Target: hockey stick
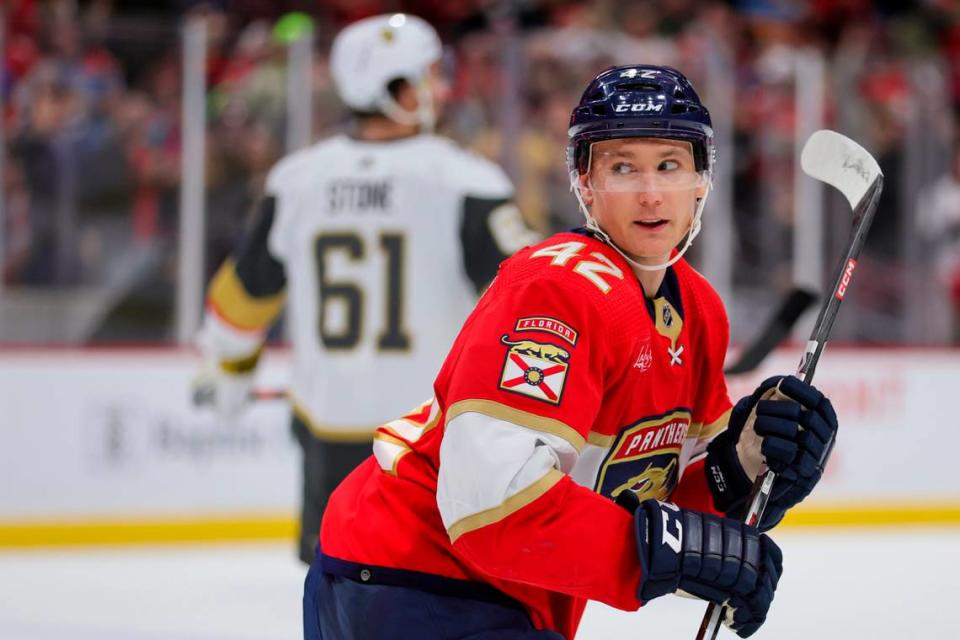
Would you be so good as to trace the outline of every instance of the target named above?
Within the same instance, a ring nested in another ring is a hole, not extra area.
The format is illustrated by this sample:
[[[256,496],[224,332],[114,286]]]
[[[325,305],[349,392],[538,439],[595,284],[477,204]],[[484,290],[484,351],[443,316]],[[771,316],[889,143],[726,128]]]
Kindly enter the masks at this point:
[[[884,176],[873,157],[857,143],[834,131],[820,130],[811,135],[801,152],[801,166],[805,173],[840,190],[849,202],[853,211],[853,223],[845,255],[839,262],[835,273],[833,293],[822,305],[797,371],[797,377],[808,383],[812,380],[816,366],[828,339],[841,304],[848,289],[881,195]],[[768,469],[762,476],[758,476],[753,487],[746,522],[754,526],[759,520],[767,503],[776,475]],[[708,607],[700,627],[696,640],[715,640],[726,608],[712,602]],[[835,443],[831,438],[819,463],[822,469]]]
[[[736,361],[724,369],[724,374],[733,375],[748,373],[756,369],[777,346],[790,334],[799,319],[818,299],[818,295],[811,290],[801,287],[793,287],[783,299],[777,310],[754,339],[739,355]]]

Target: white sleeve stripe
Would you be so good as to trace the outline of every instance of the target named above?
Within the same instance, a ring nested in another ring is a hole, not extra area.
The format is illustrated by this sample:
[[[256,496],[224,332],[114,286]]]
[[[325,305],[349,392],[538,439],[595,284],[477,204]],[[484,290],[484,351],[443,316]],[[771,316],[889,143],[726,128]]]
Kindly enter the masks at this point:
[[[551,469],[542,477],[531,485],[510,497],[499,505],[481,512],[462,518],[450,526],[447,530],[451,542],[455,542],[461,535],[481,528],[499,521],[538,499],[557,483],[565,475],[555,469]]]
[[[375,437],[372,448],[375,457],[382,470],[391,475],[397,476],[397,467],[401,458],[405,455],[410,452],[410,448],[404,443],[379,433]]]
[[[499,520],[534,500],[574,467],[579,455],[576,449],[562,438],[474,412],[467,412],[447,422],[440,448],[440,462],[437,478],[437,504],[444,526],[458,535]],[[552,480],[546,484],[544,478],[549,476]]]
[[[469,412],[476,413],[516,425],[562,438],[579,451],[585,446],[586,442],[585,438],[573,428],[561,421],[520,410],[494,401],[477,399],[457,401],[446,410],[446,420],[448,424],[461,415]]]
[[[243,359],[255,353],[262,345],[264,338],[264,331],[242,331],[225,322],[214,310],[208,308],[203,325],[197,339],[201,348],[206,355],[219,361]]]
[[[419,439],[425,430],[425,425],[417,424],[405,419],[397,419],[387,423],[382,427],[391,431],[401,438],[413,442]]]

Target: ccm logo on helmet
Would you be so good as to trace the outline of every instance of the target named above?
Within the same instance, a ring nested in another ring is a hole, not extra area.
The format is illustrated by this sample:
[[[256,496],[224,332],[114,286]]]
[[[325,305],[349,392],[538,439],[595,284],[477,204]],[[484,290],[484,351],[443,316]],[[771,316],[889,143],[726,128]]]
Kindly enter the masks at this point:
[[[856,266],[856,261],[851,258],[846,265],[841,281],[837,289],[836,296],[837,299],[842,300],[852,277],[853,272]]]
[[[644,103],[624,104],[614,105],[614,111],[618,113],[629,112],[660,112],[663,107],[663,103],[655,104],[650,100]]]

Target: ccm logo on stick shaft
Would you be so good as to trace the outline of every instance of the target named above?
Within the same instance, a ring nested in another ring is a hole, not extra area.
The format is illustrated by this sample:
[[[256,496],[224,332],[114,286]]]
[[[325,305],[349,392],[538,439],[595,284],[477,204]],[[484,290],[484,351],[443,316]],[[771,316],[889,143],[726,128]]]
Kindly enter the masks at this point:
[[[845,268],[840,282],[835,295],[840,300],[842,300],[845,294],[853,273],[856,267],[856,260],[850,258]]]

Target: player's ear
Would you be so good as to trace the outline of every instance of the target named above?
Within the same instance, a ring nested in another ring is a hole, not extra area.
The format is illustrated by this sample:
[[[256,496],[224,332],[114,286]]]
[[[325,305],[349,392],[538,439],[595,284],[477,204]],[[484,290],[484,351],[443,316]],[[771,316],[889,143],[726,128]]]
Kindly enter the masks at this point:
[[[419,99],[415,88],[406,79],[398,78],[391,81],[388,85],[388,90],[395,101],[404,109],[408,111],[414,111],[418,108]]]
[[[706,197],[710,187],[710,174],[707,172],[698,172],[699,179],[695,191],[695,196],[698,202],[699,201]]]
[[[593,204],[593,192],[589,187],[587,174],[580,173],[578,176],[578,186],[582,198],[585,205],[590,206]]]

